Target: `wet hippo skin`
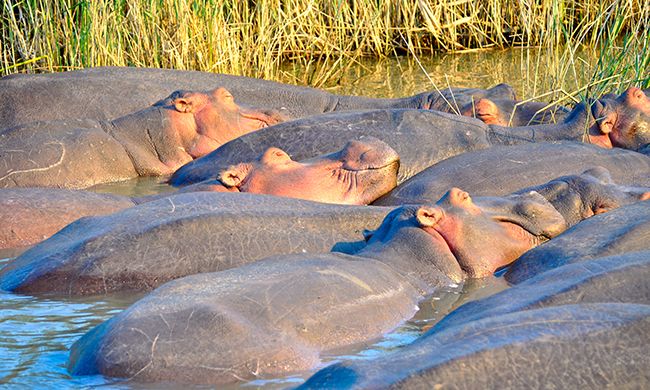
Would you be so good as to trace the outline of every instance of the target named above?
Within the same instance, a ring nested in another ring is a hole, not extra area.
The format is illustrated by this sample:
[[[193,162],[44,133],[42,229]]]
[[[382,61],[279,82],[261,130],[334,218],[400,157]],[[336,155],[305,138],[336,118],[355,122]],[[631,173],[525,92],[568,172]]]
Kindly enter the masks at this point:
[[[419,340],[397,352],[369,361],[353,363],[339,363],[319,371],[298,389],[403,389],[461,388],[476,389],[519,389],[534,386],[557,388],[645,388],[650,381],[650,358],[645,350],[650,338],[647,329],[650,324],[650,306],[645,304],[619,303],[594,303],[590,304],[563,305],[496,315],[448,328]]]
[[[394,353],[383,356],[373,361],[334,365],[318,372],[300,388],[433,388],[438,385],[458,386],[465,388],[516,388],[529,386],[533,383],[551,384],[561,380],[562,386],[577,387],[597,387],[621,385],[635,386],[648,381],[647,371],[650,361],[646,356],[636,356],[637,346],[628,354],[626,338],[631,334],[618,328],[589,329],[590,325],[581,328],[578,322],[581,314],[596,307],[604,308],[615,318],[631,308],[637,309],[638,327],[647,324],[650,293],[647,279],[650,275],[650,252],[645,251],[607,257],[563,266],[546,272],[490,297],[465,304],[448,315],[412,344]],[[492,373],[483,371],[499,365],[510,368]],[[637,342],[647,342],[648,335],[637,334]],[[595,351],[581,359],[569,359],[568,356],[586,355],[589,351]],[[594,316],[595,321],[607,321],[608,316]],[[618,364],[617,355],[631,357]],[[559,378],[554,378],[556,369],[561,373]],[[611,303],[638,304],[616,306]]]
[[[73,374],[101,374],[143,381],[171,380],[185,382],[220,384],[315,368],[321,352],[348,345],[365,342],[381,335],[413,315],[417,301],[438,287],[470,277],[486,276],[538,242],[543,236],[556,234],[563,229],[564,221],[554,208],[538,195],[515,196],[508,199],[522,207],[504,208],[502,203],[474,201],[464,191],[453,189],[435,205],[402,207],[391,212],[376,231],[366,234],[367,244],[353,255],[337,253],[278,256],[223,272],[189,276],[166,284],[157,289],[119,315],[92,330],[73,346],[69,368]],[[487,236],[495,244],[488,248],[483,243]],[[507,220],[519,222],[503,222],[503,213],[514,214]]]
[[[499,145],[513,145],[568,140],[592,143],[604,148],[623,147],[641,151],[650,140],[650,100],[637,88],[631,88],[616,99],[601,99],[591,108],[582,103],[577,105],[562,123],[515,127],[488,125],[479,120],[434,111],[412,110],[373,110],[356,112],[327,114],[279,124],[263,131],[245,135],[222,146],[206,156],[188,163],[175,172],[170,180],[171,185],[180,186],[213,178],[216,172],[228,166],[256,156],[270,146],[280,147],[296,159],[308,158],[339,147],[349,139],[364,135],[370,135],[386,142],[398,152],[402,160],[399,183],[438,162],[460,154]]]
[[[473,98],[514,99],[514,90],[506,85],[500,85],[488,90],[465,88],[454,88],[428,92],[410,97],[394,99],[377,99],[362,97],[336,95],[314,88],[296,86],[258,79],[206,72],[124,67],[99,67],[75,71],[47,74],[25,75],[12,75],[0,79],[0,100],[4,101],[0,109],[0,129],[35,121],[83,119],[110,120],[146,108],[176,90],[204,90],[222,86],[237,96],[239,102],[247,105],[277,109],[288,118],[297,118],[334,111],[375,108],[420,108],[448,110],[468,104]]]

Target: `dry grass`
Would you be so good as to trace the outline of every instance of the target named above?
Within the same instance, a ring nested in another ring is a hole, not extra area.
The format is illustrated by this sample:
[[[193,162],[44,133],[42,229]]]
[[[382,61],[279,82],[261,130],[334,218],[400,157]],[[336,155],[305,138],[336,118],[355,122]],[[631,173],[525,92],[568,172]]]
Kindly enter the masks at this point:
[[[585,84],[575,86],[568,90],[566,80],[583,71],[593,75],[588,86],[605,79],[621,86],[634,80],[647,84],[649,13],[644,0],[609,1],[581,0],[401,0],[388,1],[356,0],[345,1],[269,0],[242,1],[235,0],[2,0],[0,36],[1,43],[0,74],[30,71],[58,71],[102,65],[138,66],[198,70],[244,75],[317,86],[335,82],[363,56],[383,57],[404,54],[423,57],[437,51],[458,51],[516,46],[543,47],[540,55],[526,59],[527,65],[521,75],[530,81],[531,89],[523,95],[534,96],[551,90],[555,98],[574,96]],[[579,50],[594,50],[599,64],[582,64],[576,55]],[[287,63],[291,63],[301,72],[287,72]]]

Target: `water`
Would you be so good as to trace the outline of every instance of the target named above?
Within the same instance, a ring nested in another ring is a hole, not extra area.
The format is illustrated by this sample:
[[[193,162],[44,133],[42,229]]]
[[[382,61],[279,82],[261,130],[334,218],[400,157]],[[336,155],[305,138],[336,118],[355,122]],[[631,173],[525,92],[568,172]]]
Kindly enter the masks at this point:
[[[0,387],[15,388],[95,388],[121,389],[176,388],[175,384],[141,384],[97,376],[70,377],[66,369],[69,347],[83,334],[96,325],[120,312],[141,296],[132,294],[89,297],[76,299],[42,296],[29,296],[0,292]],[[397,59],[381,61],[364,60],[359,64],[346,70],[338,84],[327,86],[328,91],[341,94],[393,97],[405,96],[432,89],[432,82],[441,88],[451,85],[461,87],[488,87],[505,81],[514,86],[520,95],[527,96],[534,92],[528,79],[521,77],[522,71],[531,57],[530,51],[508,50],[443,56],[421,60],[426,74],[415,60]],[[501,291],[508,287],[502,277],[491,277],[439,290],[432,296],[420,303],[420,309],[415,317],[381,339],[364,348],[352,348],[323,356],[324,364],[346,360],[371,359],[399,348],[411,342],[462,303]],[[158,179],[145,178],[126,182],[101,185],[90,189],[99,192],[108,192],[131,196],[141,196],[173,190]],[[298,385],[313,372],[289,377],[249,382],[231,388],[284,388]],[[25,248],[0,251],[0,267]],[[187,388],[207,388],[200,386],[183,386]]]

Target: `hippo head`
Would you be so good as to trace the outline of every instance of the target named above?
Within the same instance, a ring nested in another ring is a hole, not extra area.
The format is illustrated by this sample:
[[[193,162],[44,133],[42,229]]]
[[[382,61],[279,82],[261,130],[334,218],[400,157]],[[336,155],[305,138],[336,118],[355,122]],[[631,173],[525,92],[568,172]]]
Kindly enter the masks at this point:
[[[546,123],[554,123],[563,120],[568,111],[563,107],[551,104],[533,101],[529,102],[518,102],[514,100],[495,100],[483,98],[473,102],[469,103],[461,109],[461,115],[465,116],[474,117],[489,125],[508,126],[514,127],[532,125]]]
[[[528,188],[520,191],[521,194],[532,190],[544,196],[563,216],[569,227],[586,218],[612,210],[638,201],[650,199],[650,188],[630,187],[618,185],[613,182],[608,169],[601,167],[595,167],[580,174],[561,177],[542,185]]]
[[[482,121],[487,124],[492,124],[502,126],[509,126],[509,113],[513,113],[515,101],[504,101],[502,105],[508,105],[509,110],[501,108],[493,101],[487,98],[483,98],[468,104],[461,109],[461,115],[465,116],[474,117]]]
[[[407,247],[416,252],[428,251],[432,259],[426,260],[453,279],[463,279],[454,274],[454,266],[462,270],[463,275],[476,278],[492,275],[495,270],[516,260],[520,255],[544,241],[562,232],[566,227],[564,219],[539,193],[498,198],[481,198],[475,204],[468,193],[457,188],[452,188],[434,205],[417,206],[413,205],[402,206],[389,214],[379,228],[373,232],[366,233],[367,247],[360,251],[360,255],[376,252],[373,247],[385,245],[395,240],[408,241]],[[410,258],[418,255],[409,253]]]
[[[618,147],[639,151],[650,144],[650,99],[640,88],[631,87],[615,99],[605,97],[594,102],[591,107],[591,112],[597,123],[590,130],[589,137],[591,142],[607,148]]]
[[[399,163],[399,157],[395,151],[385,143],[372,137],[365,137],[360,140],[349,141],[340,151],[301,162],[293,161],[287,153],[278,148],[269,148],[254,162],[242,163],[231,167],[221,172],[218,180],[230,190],[290,197],[329,203],[350,204],[368,204],[390,191],[396,186]]]
[[[170,119],[181,132],[180,136],[184,141],[186,151],[194,158],[200,157],[212,151],[221,145],[244,134],[281,122],[283,119],[279,113],[272,110],[260,110],[242,107],[235,103],[233,95],[223,87],[206,92],[188,91],[175,91],[168,97],[154,104],[154,106],[167,108]]]

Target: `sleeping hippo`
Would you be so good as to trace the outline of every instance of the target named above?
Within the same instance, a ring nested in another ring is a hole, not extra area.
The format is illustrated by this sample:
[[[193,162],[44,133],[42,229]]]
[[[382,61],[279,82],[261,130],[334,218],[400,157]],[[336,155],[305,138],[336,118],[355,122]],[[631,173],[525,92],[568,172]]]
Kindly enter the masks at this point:
[[[509,127],[489,125],[475,119],[432,111],[416,110],[372,110],[359,112],[328,114],[279,124],[263,131],[245,135],[222,146],[213,152],[182,167],[174,173],[170,181],[171,185],[180,186],[214,178],[215,172],[228,166],[254,157],[271,145],[278,146],[297,159],[304,159],[341,146],[344,140],[361,135],[370,135],[383,140],[392,146],[401,157],[400,182],[438,162],[456,155],[497,145],[512,145],[564,140],[582,141],[595,144],[604,148],[627,147],[636,150],[650,142],[650,117],[646,112],[650,110],[650,99],[637,88],[630,88],[617,99],[602,99],[590,107],[582,103],[577,105],[562,123],[531,126]],[[614,123],[604,119],[616,117]]]
[[[100,183],[127,179],[139,176],[153,176],[170,174],[182,165],[215,149],[220,145],[243,134],[277,123],[282,119],[276,113],[244,108],[236,104],[231,93],[222,87],[206,92],[177,91],[156,105],[111,121],[97,121],[88,119],[35,122],[6,129],[0,132],[0,187],[23,187],[36,186],[80,188]]]
[[[367,243],[352,255],[340,253],[277,256],[223,272],[194,275],[165,284],[110,320],[91,330],[72,346],[69,369],[73,375],[99,374],[129,378],[141,381],[171,381],[201,383],[216,385],[310,370],[318,365],[321,353],[371,340],[391,330],[414,314],[419,300],[441,286],[460,282],[467,277],[483,277],[491,274],[540,242],[561,232],[564,227],[563,217],[537,193],[508,197],[509,202],[473,202],[467,193],[453,188],[435,205],[401,207],[388,214],[379,228],[366,236]]]
[[[459,155],[440,162],[424,170],[401,184],[388,194],[374,203],[378,205],[396,205],[412,203],[426,203],[438,198],[451,185],[463,186],[477,195],[501,195],[513,192],[524,187],[539,185],[559,176],[570,175],[598,166],[606,168],[617,183],[629,186],[650,187],[650,157],[636,152],[620,149],[606,149],[583,143],[567,142],[539,143],[511,146],[500,146]],[[609,181],[607,177],[602,177],[603,182]]]
[[[285,152],[277,148],[270,148],[256,160],[234,166],[220,173],[219,180],[185,187],[177,192],[209,191],[222,192],[242,192],[282,196],[328,203],[359,205],[369,204],[395,187],[399,165],[399,156],[386,144],[369,136],[358,140],[350,141],[339,151],[302,162],[293,161]],[[133,205],[167,197],[169,193],[136,198],[71,190],[48,188],[12,188],[0,190],[0,220],[5,221],[0,227],[0,249],[34,244],[50,236],[68,224],[81,217],[108,214]]]
[[[413,108],[434,109],[457,112],[458,108],[480,98],[501,99],[515,99],[514,90],[503,83],[487,90],[466,88],[449,88],[427,92],[409,97],[393,99],[379,99],[363,97],[336,95],[314,88],[296,86],[258,79],[206,72],[124,67],[99,67],[73,71],[48,74],[12,75],[0,79],[0,129],[36,121],[83,119],[110,120],[144,109],[175,90],[201,90],[223,86],[234,94],[243,104],[274,109],[281,112],[286,118],[299,118],[334,111],[380,108]]]

